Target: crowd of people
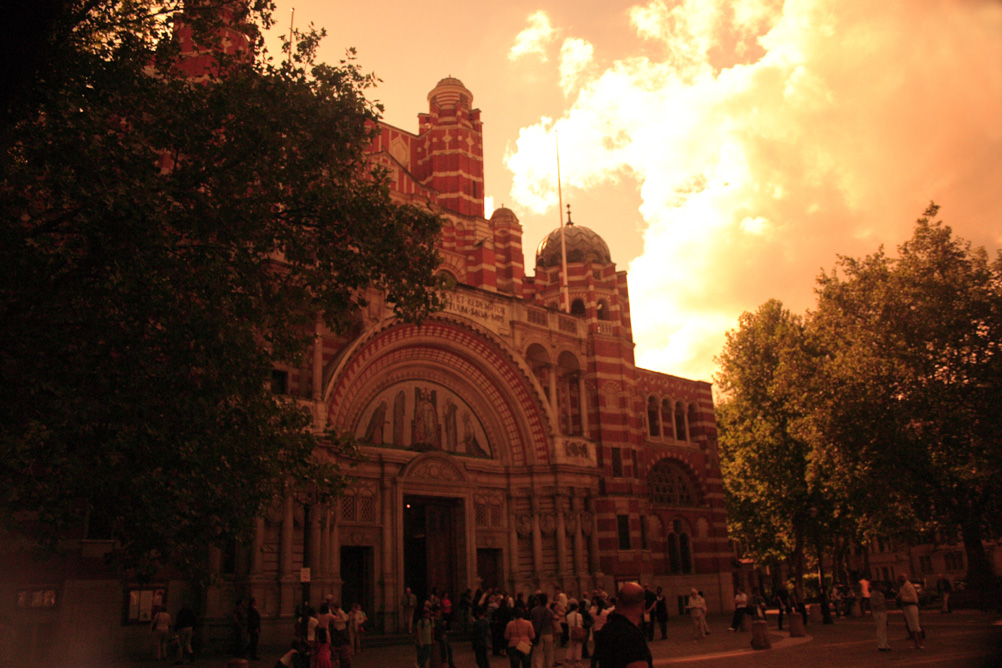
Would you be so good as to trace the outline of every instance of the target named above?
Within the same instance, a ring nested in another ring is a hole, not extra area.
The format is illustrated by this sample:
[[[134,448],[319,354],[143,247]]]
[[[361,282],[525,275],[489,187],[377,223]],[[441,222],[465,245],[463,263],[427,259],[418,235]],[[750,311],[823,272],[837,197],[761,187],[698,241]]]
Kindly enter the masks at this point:
[[[422,668],[444,666],[453,667],[449,634],[455,625],[470,630],[477,668],[489,668],[491,656],[508,658],[511,668],[548,668],[561,664],[566,668],[592,668],[618,665],[609,657],[601,659],[603,643],[596,639],[602,636],[625,646],[637,645],[641,660],[649,656],[647,641],[653,640],[655,623],[660,625],[663,639],[667,637],[667,603],[660,588],[655,592],[631,583],[623,587],[614,599],[601,589],[575,599],[556,586],[553,595],[538,591],[526,598],[522,593],[512,595],[498,588],[463,592],[456,613],[452,612],[447,593],[440,597],[434,590],[421,607],[410,588],[405,590],[401,604],[407,631],[414,634],[417,651],[416,665]],[[631,619],[623,629],[634,628],[631,638],[621,639],[623,618]],[[616,659],[633,655],[621,647],[614,652]],[[603,636],[603,630],[610,622],[613,630]]]
[[[662,640],[667,639],[668,603],[660,587],[652,591],[648,585],[625,583],[613,597],[600,589],[574,598],[555,586],[552,596],[540,590],[525,598],[522,593],[510,594],[498,588],[464,592],[455,606],[449,593],[433,588],[423,602],[407,587],[401,600],[401,631],[413,636],[416,648],[416,667],[455,668],[450,635],[459,628],[472,642],[477,668],[490,668],[490,656],[507,657],[511,668],[549,668],[561,664],[566,668],[641,668],[651,665],[649,645],[658,629]],[[353,656],[362,652],[367,616],[357,602],[346,611],[329,595],[316,611],[308,603],[298,607],[291,645],[274,668],[351,668]],[[909,636],[918,650],[924,647],[917,589],[902,572],[896,591],[888,584],[861,578],[849,596],[835,589],[828,593],[836,616],[869,612],[874,622],[878,651],[890,651],[887,635],[887,614],[892,601],[902,610]],[[767,607],[778,609],[778,627],[782,631],[785,619],[798,614],[806,624],[809,616],[802,589],[778,587],[768,601],[755,589],[750,596],[736,588],[730,631],[741,630],[744,617],[765,620]],[[192,642],[195,614],[189,605],[183,605],[174,621],[164,606],[157,606],[150,619],[157,659],[175,658],[177,664],[193,660]],[[257,660],[262,621],[254,598],[236,601],[231,617],[233,655]],[[690,618],[694,642],[709,635],[706,600],[698,589],[692,588],[683,608]],[[942,611],[947,613],[950,582],[936,584],[944,601]]]

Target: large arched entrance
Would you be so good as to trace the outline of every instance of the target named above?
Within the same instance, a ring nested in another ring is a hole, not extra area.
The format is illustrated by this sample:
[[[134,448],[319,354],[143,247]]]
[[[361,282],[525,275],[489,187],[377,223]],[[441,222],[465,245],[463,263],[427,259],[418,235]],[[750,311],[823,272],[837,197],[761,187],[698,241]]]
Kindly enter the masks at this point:
[[[456,601],[462,591],[485,583],[507,585],[516,574],[517,542],[509,500],[509,469],[548,463],[552,456],[547,434],[552,433],[550,407],[528,365],[495,336],[467,323],[434,318],[418,326],[388,322],[361,337],[331,371],[327,392],[330,424],[354,434],[367,461],[358,466],[356,475],[378,490],[379,503],[371,526],[356,523],[338,528],[339,539],[372,546],[374,569],[360,574],[371,579],[388,628],[399,621],[400,598],[406,586],[423,600],[433,588],[449,592]],[[341,590],[348,592],[347,580]]]

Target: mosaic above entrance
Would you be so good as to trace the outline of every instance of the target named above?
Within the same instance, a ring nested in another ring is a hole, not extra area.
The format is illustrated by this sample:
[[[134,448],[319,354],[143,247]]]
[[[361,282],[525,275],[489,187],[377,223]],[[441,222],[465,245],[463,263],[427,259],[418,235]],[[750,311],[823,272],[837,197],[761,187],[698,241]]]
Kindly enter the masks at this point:
[[[482,458],[493,458],[493,453],[482,424],[468,404],[454,392],[438,384],[418,381],[396,384],[380,393],[364,411],[357,427],[355,435],[359,442],[377,446],[419,451],[442,451],[458,456]]]

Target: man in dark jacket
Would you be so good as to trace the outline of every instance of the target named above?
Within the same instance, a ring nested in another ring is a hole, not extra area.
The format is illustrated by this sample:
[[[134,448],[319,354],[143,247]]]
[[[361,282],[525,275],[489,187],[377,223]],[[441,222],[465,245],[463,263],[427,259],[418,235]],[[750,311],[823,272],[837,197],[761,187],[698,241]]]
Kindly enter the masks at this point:
[[[631,582],[623,585],[616,599],[615,611],[610,614],[601,632],[597,634],[595,652],[598,668],[653,668],[653,659],[644,634],[641,628],[645,608],[644,589],[636,583]]]

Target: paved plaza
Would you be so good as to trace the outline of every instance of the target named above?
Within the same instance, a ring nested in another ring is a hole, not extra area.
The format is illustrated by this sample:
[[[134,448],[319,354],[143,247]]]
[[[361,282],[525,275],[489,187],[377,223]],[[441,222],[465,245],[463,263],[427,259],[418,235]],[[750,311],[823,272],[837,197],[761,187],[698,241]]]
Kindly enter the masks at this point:
[[[777,631],[775,617],[770,618],[772,650],[752,650],[750,646],[751,633],[728,632],[729,616],[710,617],[711,635],[699,641],[693,641],[688,618],[673,617],[669,624],[667,641],[658,638],[651,644],[656,666],[690,666],[760,668],[851,668],[857,666],[991,668],[1002,665],[1002,620],[999,616],[961,610],[946,616],[934,611],[923,611],[923,623],[928,631],[925,650],[915,650],[907,639],[902,614],[896,611],[889,614],[889,636],[893,650],[885,653],[877,652],[871,618],[837,619],[835,625],[808,624],[806,638],[790,638],[788,633]],[[416,664],[413,646],[392,646],[367,649],[354,659],[354,668],[411,668]],[[476,668],[469,642],[453,642],[456,668]],[[250,668],[273,668],[279,655],[277,650],[263,653],[260,661],[249,662]],[[198,660],[195,665],[207,668],[226,668],[228,659],[221,657]],[[508,668],[508,658],[491,657],[491,668]],[[564,652],[558,648],[556,659],[562,661]],[[169,665],[150,661],[141,666]]]

